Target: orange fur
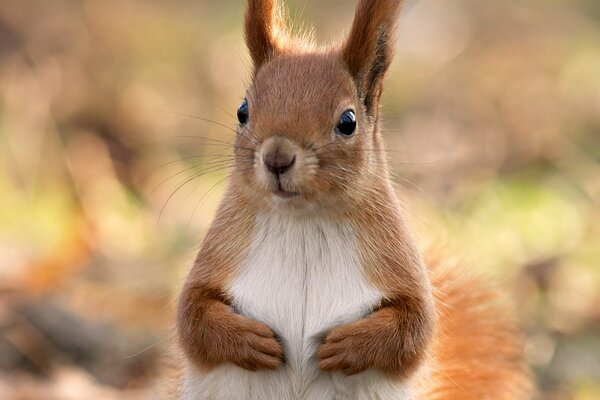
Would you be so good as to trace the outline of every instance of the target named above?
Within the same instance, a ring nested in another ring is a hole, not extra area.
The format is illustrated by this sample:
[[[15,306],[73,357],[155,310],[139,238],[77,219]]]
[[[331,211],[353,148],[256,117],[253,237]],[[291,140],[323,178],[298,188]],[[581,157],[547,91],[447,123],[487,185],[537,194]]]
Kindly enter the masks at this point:
[[[523,358],[524,338],[520,333],[504,299],[498,292],[488,287],[482,280],[464,272],[460,266],[454,264],[441,262],[438,255],[432,254],[428,263],[434,289],[437,313],[437,325],[430,351],[431,374],[420,383],[423,399],[434,400],[479,400],[483,399],[506,400],[525,400],[531,398],[533,390],[529,373]]]

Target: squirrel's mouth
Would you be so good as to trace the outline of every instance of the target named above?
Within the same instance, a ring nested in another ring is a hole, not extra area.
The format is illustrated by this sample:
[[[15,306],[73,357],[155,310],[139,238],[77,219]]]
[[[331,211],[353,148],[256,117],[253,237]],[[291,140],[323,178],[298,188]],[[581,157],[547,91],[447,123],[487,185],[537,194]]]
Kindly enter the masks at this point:
[[[294,197],[300,195],[298,194],[300,193],[287,191],[280,188],[273,192],[274,195],[280,198],[286,199]]]
[[[273,189],[273,194],[278,197],[284,199],[288,199],[299,195],[301,193],[284,189],[280,179],[278,177],[277,182],[277,187],[274,191]]]

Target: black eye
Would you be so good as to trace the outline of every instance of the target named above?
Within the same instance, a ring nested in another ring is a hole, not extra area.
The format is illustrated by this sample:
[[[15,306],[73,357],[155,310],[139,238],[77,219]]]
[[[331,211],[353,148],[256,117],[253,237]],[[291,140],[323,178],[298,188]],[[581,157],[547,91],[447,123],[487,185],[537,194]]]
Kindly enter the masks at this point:
[[[355,114],[353,110],[347,110],[341,115],[340,119],[336,128],[337,133],[341,135],[349,137],[353,135],[356,129],[356,118]]]
[[[249,118],[249,109],[247,99],[244,99],[244,100],[239,107],[237,111],[237,117],[241,125],[245,125],[247,122]]]

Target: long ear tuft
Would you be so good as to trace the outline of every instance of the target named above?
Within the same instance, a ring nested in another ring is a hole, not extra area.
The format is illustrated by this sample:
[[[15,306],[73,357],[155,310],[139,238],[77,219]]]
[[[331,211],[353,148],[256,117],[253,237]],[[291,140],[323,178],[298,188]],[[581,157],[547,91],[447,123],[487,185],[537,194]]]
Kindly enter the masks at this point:
[[[282,48],[283,42],[287,36],[287,30],[285,22],[285,18],[277,0],[248,0],[245,18],[245,40],[254,64],[256,70],[266,61],[275,55]]]
[[[360,0],[349,36],[342,49],[342,56],[358,86],[360,95],[369,114],[374,115],[382,90],[383,78],[392,61],[395,39],[395,33],[403,0]]]

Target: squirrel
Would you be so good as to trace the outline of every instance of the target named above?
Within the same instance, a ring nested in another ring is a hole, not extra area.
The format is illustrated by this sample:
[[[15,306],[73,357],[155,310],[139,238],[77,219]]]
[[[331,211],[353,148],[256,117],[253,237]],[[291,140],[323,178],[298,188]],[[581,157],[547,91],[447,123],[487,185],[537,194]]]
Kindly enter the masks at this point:
[[[235,163],[222,201],[180,294],[177,312],[177,329],[179,344],[185,359],[178,397],[187,400],[222,399],[330,400],[341,399],[423,400],[528,399],[530,385],[518,333],[507,312],[496,304],[496,293],[484,288],[478,280],[467,276],[456,266],[445,266],[433,256],[421,256],[406,223],[390,177],[380,127],[380,99],[386,73],[391,63],[402,0],[360,0],[348,37],[339,46],[319,47],[306,38],[292,36],[278,0],[248,0],[245,17],[245,40],[254,66],[251,83],[237,114],[239,121],[234,148]]]

